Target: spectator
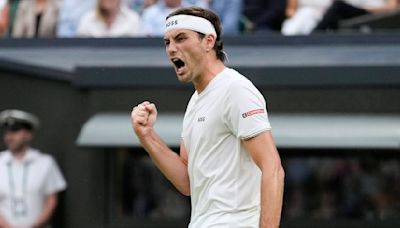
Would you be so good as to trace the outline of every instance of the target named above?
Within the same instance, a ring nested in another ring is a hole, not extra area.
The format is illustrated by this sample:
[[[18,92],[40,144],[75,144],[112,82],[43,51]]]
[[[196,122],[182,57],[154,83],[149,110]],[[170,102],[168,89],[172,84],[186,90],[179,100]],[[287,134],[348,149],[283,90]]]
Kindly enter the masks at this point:
[[[79,36],[84,37],[127,37],[140,36],[139,24],[139,15],[135,12],[127,8],[125,5],[121,4],[121,0],[98,0],[97,3],[96,9],[89,12],[83,16],[81,20],[78,28],[78,32]]]
[[[7,110],[0,113],[0,126],[5,131],[4,140],[7,150],[0,153],[0,227],[4,228],[13,227],[46,227],[57,205],[58,197],[58,192],[63,191],[66,187],[66,183],[56,163],[52,157],[30,147],[34,131],[38,125],[38,121],[36,117],[31,114],[18,110]]]
[[[187,2],[197,6],[210,9],[216,13],[220,18],[224,29],[223,34],[234,35],[239,34],[240,20],[242,9],[242,0],[186,0]]]
[[[307,35],[311,33],[321,19],[327,7],[329,7],[332,1],[333,0],[288,0],[286,12],[287,19],[283,23],[281,31],[283,35]]]
[[[9,15],[8,17],[9,11],[9,9],[8,4],[6,0],[0,0],[0,37],[4,36],[7,32],[8,26]]]
[[[13,29],[12,36],[18,38],[52,38],[56,36],[56,31],[58,16],[58,0],[32,0],[28,1],[22,1],[19,5],[17,11]]]
[[[57,30],[57,36],[63,38],[67,38],[76,37],[79,23],[83,15],[88,12],[95,7],[96,0],[63,0],[60,9],[59,19]]]
[[[189,4],[185,3],[180,0],[159,0],[157,4],[153,5],[148,8],[143,12],[142,17],[145,35],[150,36],[163,36],[165,28],[165,20],[168,15],[178,8],[185,7],[189,6]]]
[[[244,15],[249,22],[250,26],[246,30],[254,31],[256,33],[262,34],[274,32],[281,30],[281,26],[285,18],[286,0],[246,0],[246,2],[244,5]]]
[[[345,1],[340,0],[334,1],[332,5],[328,8],[322,19],[317,26],[315,30],[336,30],[338,27],[340,19],[341,20],[364,15],[369,14],[386,12],[394,10],[398,8],[398,0],[343,0]]]

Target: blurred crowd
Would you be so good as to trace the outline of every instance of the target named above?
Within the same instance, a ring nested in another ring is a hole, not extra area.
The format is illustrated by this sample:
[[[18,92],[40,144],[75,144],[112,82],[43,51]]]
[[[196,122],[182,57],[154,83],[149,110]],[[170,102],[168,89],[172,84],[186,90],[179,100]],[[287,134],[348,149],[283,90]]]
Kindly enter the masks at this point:
[[[362,158],[357,157],[353,158],[291,158],[284,161],[286,172],[284,215],[285,219],[303,219],[307,218],[322,219],[352,219],[375,220],[385,220],[399,218],[400,214],[400,199],[399,195],[400,185],[400,160],[392,158],[387,159],[371,157],[366,156]]]
[[[0,0],[0,37],[27,38],[106,37],[143,37],[162,36],[164,29],[164,22],[167,15],[180,7],[195,6],[211,9],[221,17],[225,35],[233,35],[245,33],[267,34],[272,33],[281,33],[285,35],[306,35],[320,31],[333,31],[337,29],[341,20],[369,14],[377,14],[399,10],[399,0],[251,0],[86,0],[82,1],[76,0]]]
[[[283,164],[285,168],[285,189],[283,215],[284,220],[323,220],[346,219],[377,220],[399,219],[400,213],[400,160],[393,157],[377,156],[366,156],[361,157],[307,156],[283,157]],[[122,187],[120,197],[117,201],[119,214],[125,216],[132,216],[136,218],[176,218],[181,219],[189,217],[190,203],[187,198],[181,196],[162,175],[155,167],[145,152],[135,151],[130,153],[125,152],[124,160],[120,158],[122,170],[118,172],[122,176],[115,178],[123,182],[114,184]]]

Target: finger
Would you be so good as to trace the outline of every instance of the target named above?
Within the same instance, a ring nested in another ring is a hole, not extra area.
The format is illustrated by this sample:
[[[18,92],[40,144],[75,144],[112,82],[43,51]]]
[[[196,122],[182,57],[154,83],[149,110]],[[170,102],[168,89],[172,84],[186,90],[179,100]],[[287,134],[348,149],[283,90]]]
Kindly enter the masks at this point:
[[[146,109],[146,105],[142,104],[141,104],[139,105],[138,106],[138,110],[145,111]]]
[[[155,104],[151,103],[145,106],[146,110],[150,112],[150,113],[157,112],[157,110]]]
[[[145,106],[151,103],[149,101],[145,101],[140,104]]]
[[[133,123],[136,125],[146,125],[147,123],[147,118],[139,116],[137,116],[133,119]]]

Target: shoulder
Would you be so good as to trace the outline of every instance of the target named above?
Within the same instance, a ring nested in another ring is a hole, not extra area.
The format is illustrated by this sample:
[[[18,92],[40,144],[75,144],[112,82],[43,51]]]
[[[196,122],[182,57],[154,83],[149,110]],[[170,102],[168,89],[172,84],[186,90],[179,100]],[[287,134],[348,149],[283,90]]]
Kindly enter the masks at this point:
[[[257,99],[264,100],[263,96],[259,90],[257,88],[251,81],[241,74],[235,70],[231,69],[228,69],[227,75],[224,76],[228,79],[223,82],[226,83],[226,90],[225,94],[227,99],[230,100],[235,103],[240,101],[244,102],[244,101],[249,99],[253,99],[253,97],[256,97]]]
[[[238,89],[249,87],[255,87],[252,82],[240,73],[234,69],[228,68],[224,73],[225,80],[224,81],[226,84],[226,86],[229,90],[234,92],[237,88]]]
[[[121,10],[122,14],[130,20],[138,20],[139,18],[138,12],[137,14],[135,11],[134,11],[126,7],[122,7]]]
[[[7,155],[7,151],[0,151],[0,162],[1,162],[5,159]]]
[[[52,166],[55,161],[53,157],[49,154],[41,152],[41,151],[33,149],[33,153],[35,154],[36,158],[41,165],[46,166]]]

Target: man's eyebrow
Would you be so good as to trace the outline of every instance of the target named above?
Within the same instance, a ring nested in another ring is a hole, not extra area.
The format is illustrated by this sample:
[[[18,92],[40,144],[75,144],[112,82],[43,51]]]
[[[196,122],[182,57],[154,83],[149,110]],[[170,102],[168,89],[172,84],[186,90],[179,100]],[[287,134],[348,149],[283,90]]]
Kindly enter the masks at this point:
[[[180,37],[181,36],[183,36],[187,34],[183,32],[181,32],[174,36],[174,39],[176,39]]]

